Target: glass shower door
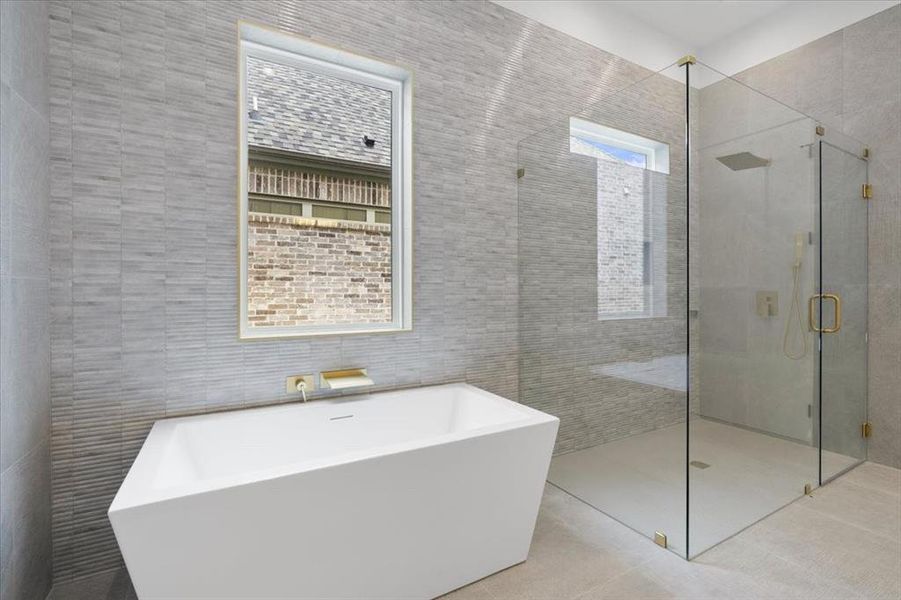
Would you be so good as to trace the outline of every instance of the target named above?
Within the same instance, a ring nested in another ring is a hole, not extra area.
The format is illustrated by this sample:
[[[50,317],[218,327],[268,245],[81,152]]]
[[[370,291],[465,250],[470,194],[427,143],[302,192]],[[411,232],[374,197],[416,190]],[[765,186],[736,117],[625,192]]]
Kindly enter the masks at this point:
[[[863,157],[864,149],[859,143],[831,132],[819,140],[819,291],[809,299],[810,326],[819,336],[818,366],[820,463],[820,482],[824,483],[866,459],[867,384],[867,204],[863,187],[867,182],[867,162]]]

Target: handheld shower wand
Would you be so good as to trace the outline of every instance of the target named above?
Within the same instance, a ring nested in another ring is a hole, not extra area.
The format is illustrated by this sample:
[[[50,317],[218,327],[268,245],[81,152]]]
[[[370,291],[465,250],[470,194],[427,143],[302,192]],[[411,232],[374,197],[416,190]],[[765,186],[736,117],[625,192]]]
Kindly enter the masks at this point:
[[[801,311],[800,289],[801,269],[806,235],[802,232],[796,232],[794,238],[794,260],[792,265],[793,279],[793,288],[791,296],[791,306],[787,316],[783,341],[783,351],[785,356],[793,360],[799,360],[806,356],[808,349],[808,340],[804,330],[804,323]],[[802,345],[800,353],[791,351],[791,328],[793,321],[793,317],[797,317],[798,333],[801,338]]]

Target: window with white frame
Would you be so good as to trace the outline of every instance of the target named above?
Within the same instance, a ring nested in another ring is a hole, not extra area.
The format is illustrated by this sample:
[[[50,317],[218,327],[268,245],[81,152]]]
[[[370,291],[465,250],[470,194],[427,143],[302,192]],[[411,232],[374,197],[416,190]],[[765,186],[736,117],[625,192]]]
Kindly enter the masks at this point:
[[[667,144],[577,118],[570,118],[570,152],[595,158],[597,166],[597,316],[601,320],[644,318],[666,315],[666,176],[669,170],[669,149]]]
[[[242,339],[409,330],[412,326],[412,275],[411,74],[403,68],[325,46],[307,39],[240,23],[239,105],[240,115],[240,335]]]

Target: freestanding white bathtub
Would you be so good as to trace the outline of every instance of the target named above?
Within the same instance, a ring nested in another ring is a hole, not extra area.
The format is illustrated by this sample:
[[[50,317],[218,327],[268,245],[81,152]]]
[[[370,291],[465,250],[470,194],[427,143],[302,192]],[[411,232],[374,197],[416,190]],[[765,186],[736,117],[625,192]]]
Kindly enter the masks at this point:
[[[425,599],[435,597],[526,559],[558,426],[558,419],[463,383],[345,398],[157,421],[109,509],[109,517],[136,590],[142,600],[162,598],[195,599]]]

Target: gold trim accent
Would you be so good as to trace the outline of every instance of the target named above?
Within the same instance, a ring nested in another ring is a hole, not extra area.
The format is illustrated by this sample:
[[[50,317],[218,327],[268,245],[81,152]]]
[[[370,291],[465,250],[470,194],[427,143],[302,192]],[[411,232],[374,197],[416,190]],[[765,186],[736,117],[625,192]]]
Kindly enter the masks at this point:
[[[872,427],[871,423],[867,421],[861,424],[861,436],[864,438],[869,438],[872,433]]]
[[[815,321],[814,317],[815,311],[815,302],[820,296],[820,294],[814,294],[809,297],[808,304],[808,320],[809,330],[813,332],[821,332],[821,329],[817,327]]]
[[[870,156],[870,150],[868,147],[864,147],[862,153],[862,158],[867,160]]]
[[[667,548],[667,536],[663,533],[659,531],[655,531],[654,538],[654,542],[659,546],[663,548]]]
[[[839,294],[827,293],[817,294],[810,295],[808,303],[808,323],[811,331],[819,333],[836,333],[841,329],[842,323],[842,302]],[[820,298],[823,300],[832,300],[834,304],[834,321],[832,327],[817,327],[814,317],[815,313],[815,301]]]
[[[342,389],[354,387],[362,387],[374,385],[373,380],[368,376],[368,372],[366,368],[355,368],[330,371],[324,371],[320,373],[320,387],[323,389]]]
[[[873,188],[871,184],[863,184],[861,190],[861,195],[863,199],[872,199],[873,195]]]
[[[832,328],[824,328],[824,333],[836,333],[841,329],[842,323],[842,302],[841,297],[837,294],[824,294],[823,298],[833,300],[834,304],[834,322]]]
[[[695,56],[689,54],[684,56],[677,61],[677,66],[683,66],[687,64],[696,64],[697,60]]]
[[[815,133],[819,136],[824,136],[825,134],[825,127],[821,126],[822,125],[817,125],[815,128]]]
[[[315,390],[315,379],[313,375],[297,375],[286,377],[286,394],[296,394],[300,393],[297,388],[297,386],[301,381],[305,382],[306,386],[305,392],[311,392]]]
[[[811,495],[812,490],[812,486],[809,482],[804,485],[804,495],[807,496]]]
[[[525,168],[518,168],[516,174],[518,179],[520,179],[524,177],[525,173]]]

